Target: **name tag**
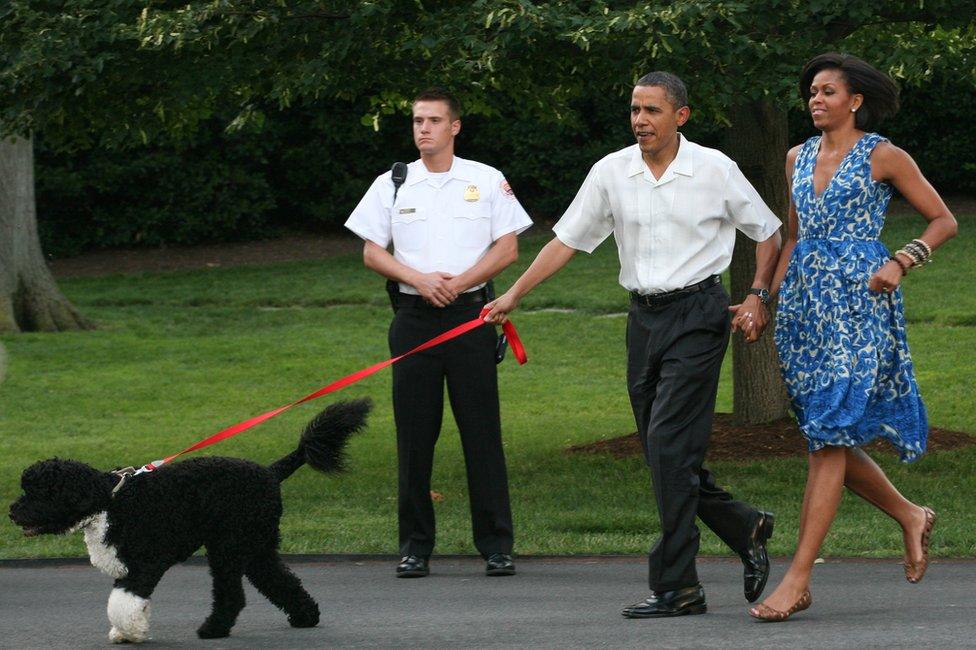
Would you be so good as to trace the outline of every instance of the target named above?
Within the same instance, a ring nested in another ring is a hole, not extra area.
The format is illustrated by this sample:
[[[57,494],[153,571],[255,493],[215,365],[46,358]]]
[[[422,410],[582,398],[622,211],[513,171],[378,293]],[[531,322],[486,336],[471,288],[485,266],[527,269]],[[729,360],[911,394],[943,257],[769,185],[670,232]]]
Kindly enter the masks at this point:
[[[400,208],[399,210],[399,214],[412,214],[416,212],[416,208]]]

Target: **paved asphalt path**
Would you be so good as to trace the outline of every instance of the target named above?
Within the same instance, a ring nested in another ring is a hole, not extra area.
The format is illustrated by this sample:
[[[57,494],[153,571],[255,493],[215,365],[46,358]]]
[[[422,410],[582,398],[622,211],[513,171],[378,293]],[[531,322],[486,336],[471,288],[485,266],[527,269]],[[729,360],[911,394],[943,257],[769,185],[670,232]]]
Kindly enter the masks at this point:
[[[290,558],[289,562],[323,609],[322,623],[314,629],[291,629],[283,616],[247,584],[247,604],[228,640],[198,641],[194,631],[209,611],[210,583],[206,567],[197,560],[170,569],[153,595],[150,647],[263,648],[482,648],[505,647],[572,648],[827,648],[976,647],[976,561],[935,561],[921,584],[909,585],[896,561],[848,560],[818,565],[815,570],[812,608],[781,624],[760,623],[749,618],[741,591],[741,564],[734,560],[704,559],[699,562],[700,577],[707,591],[708,614],[669,619],[628,620],[621,617],[619,608],[647,597],[645,560],[638,557],[553,559],[517,558],[518,576],[485,578],[480,558],[433,557],[430,577],[410,580],[393,578],[394,559]],[[88,565],[0,562],[0,648],[108,648],[106,606],[112,580]],[[786,561],[774,561],[773,581],[781,575]]]

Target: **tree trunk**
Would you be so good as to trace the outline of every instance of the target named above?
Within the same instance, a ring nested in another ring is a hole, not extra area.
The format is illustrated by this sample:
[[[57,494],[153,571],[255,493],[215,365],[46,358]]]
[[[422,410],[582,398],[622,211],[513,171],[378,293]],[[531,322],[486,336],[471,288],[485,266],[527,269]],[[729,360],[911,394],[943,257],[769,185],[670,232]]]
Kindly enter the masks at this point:
[[[731,123],[722,148],[735,161],[772,211],[785,223],[788,206],[786,181],[784,172],[787,147],[787,114],[764,100],[735,106],[730,113]],[[780,376],[778,359],[773,340],[773,321],[759,341],[747,345],[739,335],[733,336],[733,411],[735,419],[741,424],[759,424],[786,417],[788,410],[788,399]],[[750,287],[755,273],[755,242],[737,232],[736,245],[730,272],[733,304],[741,301]]]
[[[93,328],[93,324],[82,316],[59,290],[43,258],[37,231],[33,168],[33,138],[12,137],[0,140],[0,332],[33,331],[60,331]]]

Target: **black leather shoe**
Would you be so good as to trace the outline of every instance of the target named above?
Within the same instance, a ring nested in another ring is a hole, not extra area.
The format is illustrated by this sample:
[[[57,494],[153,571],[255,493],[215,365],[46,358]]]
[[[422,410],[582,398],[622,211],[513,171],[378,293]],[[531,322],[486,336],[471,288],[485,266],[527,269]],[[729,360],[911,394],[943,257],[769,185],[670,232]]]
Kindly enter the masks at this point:
[[[744,567],[744,595],[748,602],[754,602],[759,598],[763,591],[769,575],[770,567],[766,546],[767,540],[771,538],[773,531],[774,517],[772,513],[760,511],[754,527],[750,534],[747,553],[741,556]]]
[[[396,569],[396,577],[401,578],[409,578],[424,577],[429,574],[429,556],[421,556],[409,555],[402,558]]]
[[[629,618],[651,618],[701,614],[707,611],[704,591],[700,584],[676,590],[661,592],[652,592],[651,596],[642,602],[627,607],[622,610],[622,616]]]
[[[511,555],[502,553],[493,553],[487,558],[486,569],[486,575],[491,576],[507,576],[516,574],[515,567]]]

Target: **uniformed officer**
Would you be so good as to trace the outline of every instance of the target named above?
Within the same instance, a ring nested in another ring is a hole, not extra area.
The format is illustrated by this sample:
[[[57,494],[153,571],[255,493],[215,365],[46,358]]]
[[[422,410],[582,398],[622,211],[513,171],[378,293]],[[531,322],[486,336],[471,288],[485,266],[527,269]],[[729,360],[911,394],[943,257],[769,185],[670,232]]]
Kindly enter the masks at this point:
[[[391,172],[378,176],[344,225],[364,240],[364,265],[399,285],[394,297],[396,309],[389,333],[390,354],[399,355],[449,329],[477,317],[487,301],[486,283],[517,259],[517,235],[532,223],[501,173],[490,166],[454,156],[454,142],[461,128],[459,101],[442,89],[432,89],[417,96],[413,103],[413,136],[421,158],[409,164],[403,184],[395,187]],[[393,404],[397,435],[399,478],[398,518],[401,561],[396,570],[397,577],[421,577],[429,574],[429,557],[435,545],[435,522],[430,487],[434,447],[441,428],[445,379],[452,411],[460,432],[467,473],[474,543],[487,562],[487,575],[512,575],[516,571],[512,559],[513,529],[501,436],[495,353],[496,331],[487,325],[446,343],[403,360],[393,366]],[[392,240],[393,254],[386,249]]]
[[[636,144],[607,156],[594,165],[573,202],[554,228],[556,235],[508,292],[493,303],[486,320],[500,324],[532,288],[562,268],[579,249],[590,253],[612,233],[617,243],[621,267],[619,281],[631,294],[627,331],[627,379],[633,411],[652,477],[661,525],[661,538],[649,553],[650,598],[622,610],[629,619],[705,613],[707,603],[694,566],[699,540],[696,515],[741,557],[744,567],[744,595],[752,603],[764,589],[769,572],[766,542],[772,532],[773,515],[731,498],[703,465],[710,433],[721,364],[730,335],[729,298],[718,276],[730,265],[736,229],[757,242],[754,287],[736,309],[736,324],[750,341],[759,337],[769,318],[764,302],[780,249],[779,222],[732,160],[720,152],[690,142],[677,131],[690,117],[685,83],[668,72],[654,72],[639,79],[632,93],[630,112]]]

